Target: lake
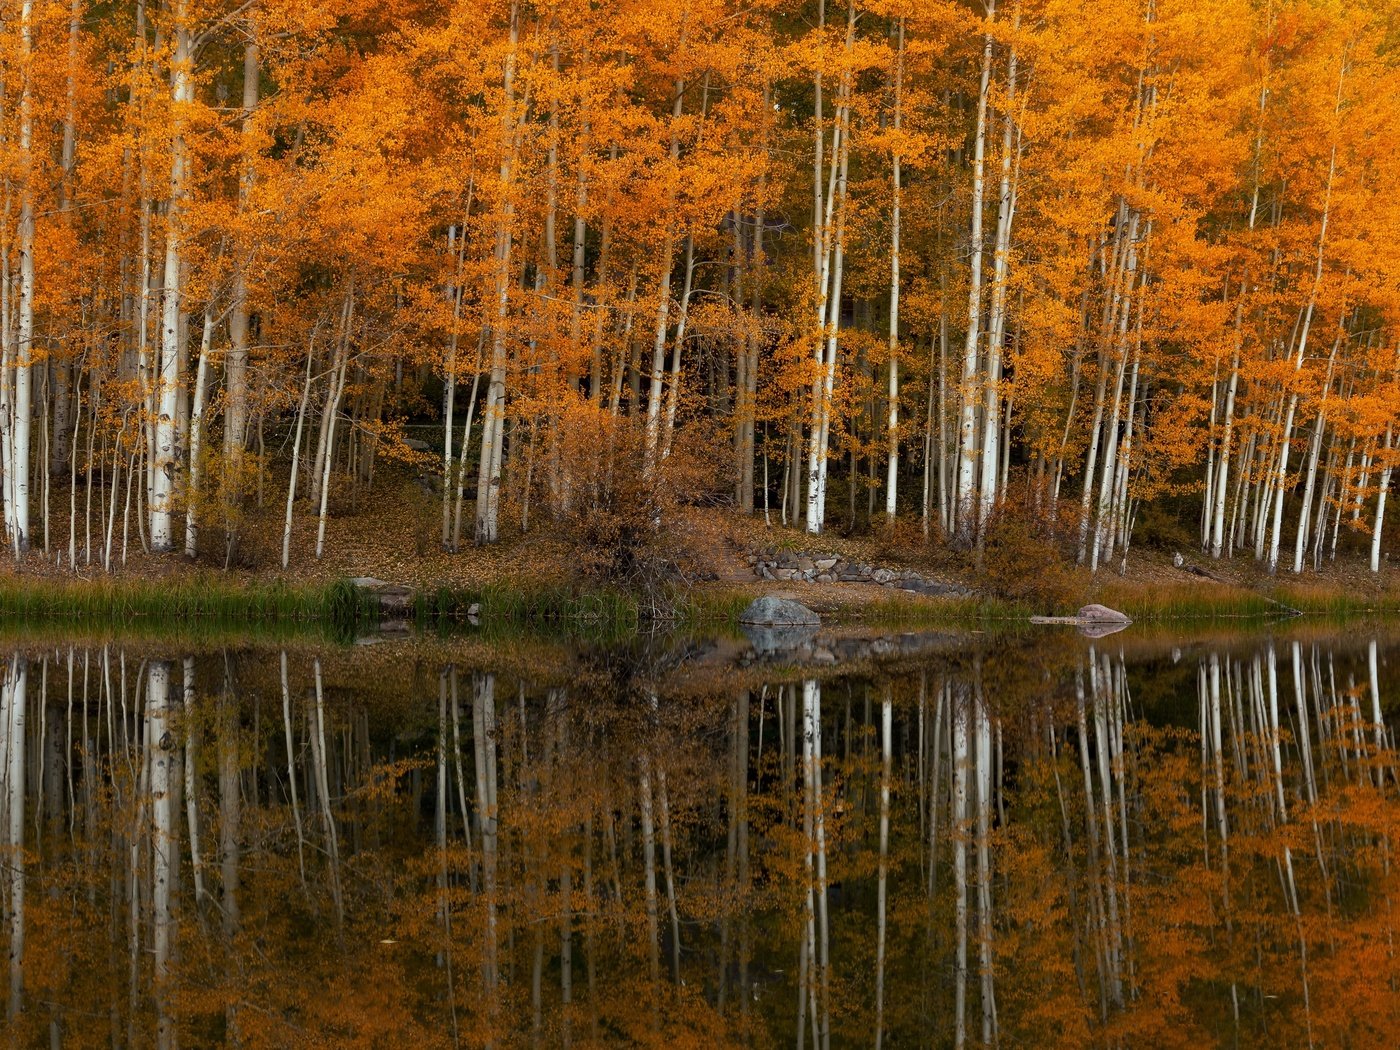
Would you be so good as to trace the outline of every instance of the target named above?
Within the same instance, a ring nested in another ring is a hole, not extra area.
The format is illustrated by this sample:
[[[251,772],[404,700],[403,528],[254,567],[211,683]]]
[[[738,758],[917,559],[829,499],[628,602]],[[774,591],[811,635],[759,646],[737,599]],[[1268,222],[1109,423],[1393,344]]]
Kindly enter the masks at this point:
[[[3,687],[3,933],[8,949],[5,1020],[10,1045],[66,1047],[936,1047],[1391,1046],[1400,1030],[1393,843],[1400,813],[1393,720],[1400,689],[1400,625],[1290,622],[1259,626],[1131,629],[1095,640],[1056,626],[1030,632],[639,638],[623,645],[544,637],[382,637],[355,644],[8,638]]]

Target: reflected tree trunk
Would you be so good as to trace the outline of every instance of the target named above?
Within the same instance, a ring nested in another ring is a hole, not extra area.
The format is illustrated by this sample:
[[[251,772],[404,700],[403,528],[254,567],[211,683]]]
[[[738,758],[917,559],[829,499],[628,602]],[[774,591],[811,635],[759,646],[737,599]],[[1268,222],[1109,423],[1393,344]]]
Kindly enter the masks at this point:
[[[147,738],[152,822],[151,831],[151,865],[154,990],[157,1013],[157,1046],[162,1050],[171,1050],[175,1041],[174,1023],[168,1002],[173,924],[171,909],[172,869],[178,862],[173,838],[172,789],[173,738],[168,728],[171,665],[164,661],[153,661],[148,668],[147,697]]]
[[[0,699],[4,706],[3,717],[0,721],[5,735],[4,746],[6,861],[5,881],[7,890],[9,949],[8,1019],[12,1027],[16,1025],[24,1005],[25,897],[27,880],[24,828],[26,782],[27,683],[28,663],[24,656],[15,656],[9,663],[3,694]]]
[[[887,940],[887,909],[890,805],[893,753],[892,728],[892,687],[887,685],[881,707],[881,738],[882,742],[879,829],[879,864],[877,898],[876,1002],[875,1049],[881,1050],[884,1040],[885,970]]]

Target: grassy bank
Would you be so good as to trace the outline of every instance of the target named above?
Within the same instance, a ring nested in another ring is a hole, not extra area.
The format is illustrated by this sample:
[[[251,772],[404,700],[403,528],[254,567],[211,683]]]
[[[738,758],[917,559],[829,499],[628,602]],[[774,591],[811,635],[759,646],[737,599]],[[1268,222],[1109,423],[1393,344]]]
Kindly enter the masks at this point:
[[[498,585],[460,589],[442,588],[422,595],[415,606],[415,619],[422,629],[454,630],[454,625],[474,622],[485,632],[523,627],[605,640],[653,630],[735,631],[743,609],[768,587],[758,585],[707,585],[670,598],[663,609],[622,591],[580,592],[561,586],[511,588]],[[1188,625],[1216,622],[1263,623],[1303,615],[1331,621],[1400,615],[1400,600],[1393,596],[1375,597],[1331,586],[1282,586],[1266,593],[1226,584],[1146,587],[1116,583],[1103,585],[1094,600],[1123,611],[1140,623]],[[988,596],[930,599],[899,591],[855,590],[836,584],[782,589],[817,610],[826,624],[897,630],[982,630],[1002,632],[1030,629],[1031,615],[1072,615],[1076,607],[1046,607]]]
[[[348,583],[290,585],[276,581],[264,584],[238,582],[211,572],[167,578],[125,577],[90,579],[12,576],[0,577],[0,624],[47,624],[152,626],[187,624],[236,627],[280,625],[322,625],[352,622],[364,616],[367,608],[357,590]]]
[[[624,631],[641,629],[646,625],[663,625],[679,629],[737,629],[740,615],[755,598],[771,591],[771,585],[756,583],[750,585],[708,584],[652,599],[617,590],[581,591],[565,586],[508,587],[497,584],[474,588],[438,588],[420,595],[414,606],[415,620],[422,627],[470,621],[469,610],[477,608],[477,618],[484,626],[494,621],[545,626],[567,624],[609,624]],[[834,584],[784,590],[820,612],[825,623],[862,624],[889,628],[964,627],[1024,621],[1038,610],[1026,605],[987,597],[925,599],[902,591],[860,589]]]
[[[239,580],[211,572],[161,578],[121,577],[89,580],[18,576],[0,577],[0,634],[37,628],[159,633],[194,630],[207,634],[312,634],[345,640],[380,623],[378,604],[347,581],[299,584]],[[419,629],[453,631],[473,623],[486,635],[525,631],[580,636],[602,642],[660,630],[735,631],[741,611],[757,595],[771,592],[773,585],[710,583],[650,598],[626,591],[530,581],[520,584],[493,582],[477,586],[441,586],[419,590],[411,611]],[[1264,589],[1212,582],[1145,585],[1141,582],[1105,579],[1094,590],[1094,600],[1126,612],[1137,621],[1155,623],[1268,620],[1300,614],[1335,619],[1400,615],[1400,593],[1360,590],[1332,583],[1280,584]],[[826,623],[896,629],[1011,629],[1037,613],[1073,613],[990,597],[930,599],[898,591],[837,584],[782,588],[818,610]]]
[[[1253,589],[1221,583],[1203,582],[1199,584],[1174,584],[1145,587],[1141,585],[1109,583],[1100,590],[1098,600],[1104,604],[1122,610],[1137,620],[1159,622],[1261,618],[1302,615],[1320,616],[1339,619],[1400,614],[1400,594],[1380,591],[1367,591],[1332,583],[1281,584]]]

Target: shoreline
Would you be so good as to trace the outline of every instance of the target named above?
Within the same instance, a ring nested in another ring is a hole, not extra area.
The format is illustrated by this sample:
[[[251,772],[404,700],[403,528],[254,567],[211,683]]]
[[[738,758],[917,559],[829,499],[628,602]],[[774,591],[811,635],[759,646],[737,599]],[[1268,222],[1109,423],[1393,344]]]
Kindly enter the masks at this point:
[[[46,575],[0,574],[0,620],[31,624],[140,625],[317,626],[341,632],[387,622],[426,630],[496,626],[587,629],[584,633],[623,636],[643,628],[738,630],[740,612],[756,597],[768,595],[799,600],[820,614],[823,625],[898,628],[981,627],[1032,630],[1031,616],[1072,616],[1074,608],[1005,600],[993,596],[933,597],[869,584],[708,581],[658,596],[535,579],[509,584],[415,586],[394,584],[392,610],[373,592],[344,579],[326,583],[232,578],[216,571],[182,568],[166,576],[115,576],[92,579],[64,579]],[[1286,620],[1301,617],[1347,619],[1400,616],[1400,593],[1379,589],[1370,594],[1326,580],[1280,582],[1266,590],[1222,582],[1160,584],[1120,580],[1102,580],[1091,599],[1127,614],[1134,622],[1155,624]]]

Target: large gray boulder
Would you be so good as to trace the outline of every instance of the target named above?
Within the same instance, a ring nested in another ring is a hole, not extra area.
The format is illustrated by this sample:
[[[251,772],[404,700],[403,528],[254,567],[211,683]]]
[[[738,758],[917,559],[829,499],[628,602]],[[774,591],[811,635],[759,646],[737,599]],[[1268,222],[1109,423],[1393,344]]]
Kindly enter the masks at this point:
[[[763,596],[753,601],[739,617],[739,622],[746,625],[765,626],[819,626],[821,621],[818,614],[798,601],[770,596]]]
[[[1128,624],[1132,622],[1130,617],[1121,612],[1099,604],[1090,604],[1079,608],[1076,618],[1082,622],[1100,624]]]

